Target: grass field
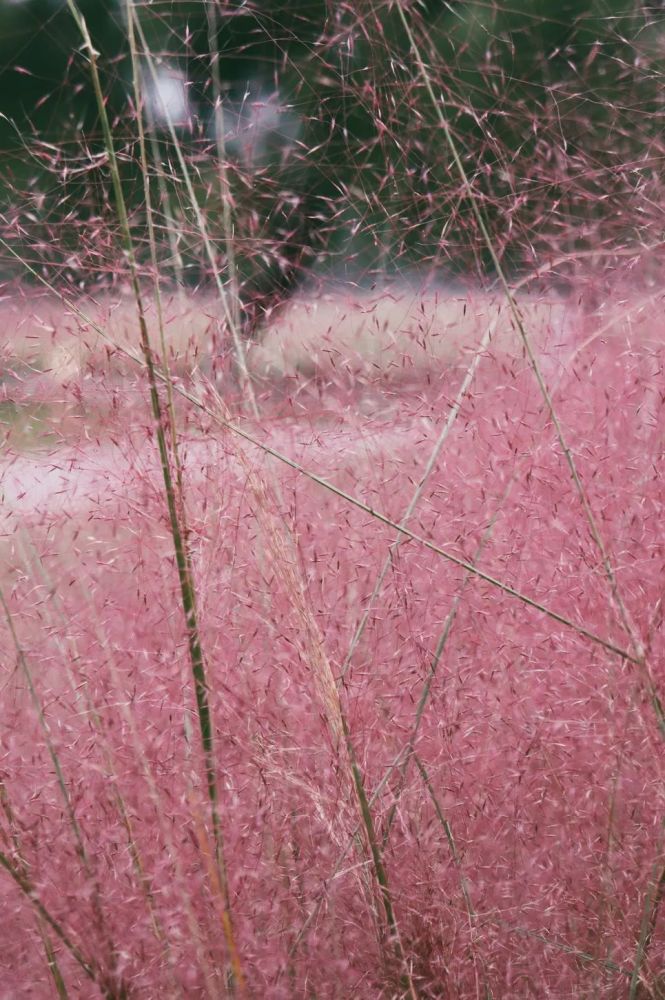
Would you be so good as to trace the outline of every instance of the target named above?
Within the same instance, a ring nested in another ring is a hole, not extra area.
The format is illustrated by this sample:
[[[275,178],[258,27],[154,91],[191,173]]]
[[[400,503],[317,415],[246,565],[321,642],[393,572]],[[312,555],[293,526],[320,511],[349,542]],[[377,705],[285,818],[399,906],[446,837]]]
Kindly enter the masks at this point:
[[[49,996],[49,954],[72,996],[294,996],[619,997],[663,994],[658,885],[662,885],[662,712],[656,692],[662,670],[663,345],[644,305],[625,301],[590,312],[530,303],[525,313],[539,319],[538,354],[550,383],[557,433],[531,369],[498,304],[469,295],[463,338],[442,353],[450,313],[424,297],[427,337],[408,328],[382,368],[375,339],[357,339],[354,364],[311,363],[313,340],[330,339],[330,358],[350,353],[346,327],[335,344],[334,318],[359,305],[329,292],[319,331],[309,318],[298,347],[309,363],[293,360],[301,306],[297,300],[270,329],[254,355],[265,358],[284,329],[289,337],[288,365],[259,382],[261,419],[234,416],[254,445],[227,427],[209,383],[179,382],[206,405],[177,404],[184,505],[213,729],[222,866],[215,859],[187,643],[154,432],[141,375],[93,346],[75,370],[51,363],[52,340],[24,306],[26,369],[5,384],[5,446],[2,471],[4,625],[3,865],[3,997]],[[178,331],[175,350],[196,358],[211,322],[207,306]],[[392,317],[393,297],[372,300],[386,335],[406,328]],[[50,379],[31,438],[15,416],[36,401]],[[575,456],[587,512],[567,466],[558,434]],[[501,335],[474,354],[472,339],[502,323]],[[372,876],[372,846],[380,854],[385,887]],[[395,378],[395,350],[401,350],[408,377]],[[460,330],[460,298],[454,297],[452,323]],[[372,814],[371,836],[362,818],[363,800]],[[266,455],[265,444],[291,462]]]
[[[173,998],[299,1000],[663,1000],[665,857],[663,636],[665,403],[662,271],[662,37],[654,5],[569,4],[551,16],[542,5],[395,3],[317,6],[232,4],[124,4],[99,10],[67,0],[36,33],[65,59],[52,90],[30,51],[25,20],[11,84],[33,103],[0,123],[13,142],[0,197],[0,713],[0,1000]],[[109,48],[91,37],[87,16],[109,29]],[[160,79],[178,87],[176,106],[160,90]]]

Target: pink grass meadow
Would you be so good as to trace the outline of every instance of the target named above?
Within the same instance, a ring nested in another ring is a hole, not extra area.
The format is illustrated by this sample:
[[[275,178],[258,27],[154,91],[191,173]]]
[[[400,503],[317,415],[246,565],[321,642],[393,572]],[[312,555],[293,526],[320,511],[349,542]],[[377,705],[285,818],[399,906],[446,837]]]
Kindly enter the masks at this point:
[[[459,395],[474,354],[471,342],[444,359],[434,353],[398,377],[373,362],[304,371],[297,365],[259,383],[262,418],[242,428],[291,462],[289,466],[215,421],[210,384],[193,385],[209,409],[177,403],[187,522],[212,718],[227,891],[219,882],[183,617],[154,432],[141,373],[111,373],[113,357],[59,372],[44,362],[42,376],[22,372],[2,390],[13,401],[2,466],[3,620],[0,903],[3,914],[0,997],[399,997],[659,997],[665,988],[661,895],[663,863],[662,602],[665,556],[663,528],[663,346],[655,295],[640,306],[618,294],[587,314],[576,308],[537,345],[566,445],[571,449],[612,570],[611,584],[529,362],[521,350],[488,345]],[[329,663],[385,865],[399,942],[399,961],[387,935],[381,901],[326,690],[314,666]],[[398,546],[394,524],[401,524],[448,420],[451,424]]]

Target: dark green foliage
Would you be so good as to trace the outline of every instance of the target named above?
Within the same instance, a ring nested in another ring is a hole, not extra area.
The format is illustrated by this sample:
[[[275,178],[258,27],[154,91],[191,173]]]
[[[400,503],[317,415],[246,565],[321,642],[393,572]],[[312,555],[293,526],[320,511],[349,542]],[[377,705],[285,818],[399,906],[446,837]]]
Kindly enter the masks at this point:
[[[221,3],[214,9],[199,0],[139,8],[150,51],[187,79],[191,116],[181,133],[193,162],[223,270],[226,261],[214,131],[210,38],[215,35],[227,124],[272,101],[281,111],[274,122],[246,124],[261,138],[261,156],[248,163],[229,139],[226,151],[232,192],[239,285],[250,315],[261,311],[316,263],[319,269],[354,274],[426,264],[450,271],[488,270],[485,252],[461,192],[430,103],[425,100],[395,5],[367,0],[347,5],[317,0]],[[617,221],[629,198],[652,182],[653,164],[645,153],[661,132],[663,13],[649,4],[615,0],[519,0],[507,5],[470,0],[414,0],[407,11],[500,253],[512,270],[522,270],[543,253],[575,252],[626,238],[625,224]],[[78,218],[112,217],[106,173],[93,159],[100,146],[97,114],[87,81],[87,70],[68,11],[45,0],[32,0],[20,6],[0,5],[2,112],[14,120],[22,138],[5,121],[0,136],[8,153],[6,201],[16,208],[17,191],[26,194],[26,206],[40,193],[39,226],[51,227],[74,212]],[[83,9],[99,52],[107,100],[137,238],[142,231],[141,186],[137,181],[125,27],[120,4],[90,0]],[[205,279],[207,266],[182,204],[177,175],[169,183],[182,233],[181,253],[191,281]],[[165,131],[159,145],[167,174],[173,169]],[[35,243],[45,234],[29,223]],[[50,158],[38,143],[53,142]]]

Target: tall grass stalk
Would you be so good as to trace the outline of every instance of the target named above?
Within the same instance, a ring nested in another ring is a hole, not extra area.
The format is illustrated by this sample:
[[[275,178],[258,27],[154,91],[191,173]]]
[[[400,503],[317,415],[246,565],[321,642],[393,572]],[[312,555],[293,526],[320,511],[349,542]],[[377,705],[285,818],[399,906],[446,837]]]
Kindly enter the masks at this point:
[[[340,874],[344,861],[354,846],[362,830],[362,821],[358,821],[348,837],[343,847],[340,851],[331,869],[327,880],[317,897],[316,902],[310,910],[295,936],[289,950],[289,959],[293,959],[298,950],[305,940],[324,903],[328,889],[328,885]],[[401,752],[393,761],[382,778],[368,798],[368,805],[371,809],[379,799],[386,787],[392,774],[402,757]]]
[[[4,813],[9,833],[9,840],[13,849],[13,863],[16,870],[23,878],[25,885],[30,885],[30,875],[28,863],[25,859],[18,825],[12,809],[7,789],[4,781],[0,777],[0,809]],[[63,976],[51,941],[46,923],[41,914],[37,911],[36,915],[38,930],[45,953],[47,967],[52,978],[54,987],[60,1000],[67,1000],[68,994]],[[7,863],[11,863],[10,858],[6,856]]]
[[[366,848],[370,856],[385,917],[389,952],[393,950],[404,975],[409,996],[415,999],[417,995],[401,940],[393,899],[365,785],[331,665],[326,652],[324,640],[311,606],[298,564],[294,538],[275,513],[276,499],[269,486],[255,471],[239,447],[237,455],[245,470],[249,487],[256,500],[257,517],[262,528],[267,553],[282,580],[297,621],[299,639],[324,711],[333,751],[343,764],[343,773],[350,781],[349,793],[356,801]],[[223,402],[218,396],[218,406],[223,407]]]
[[[471,573],[466,571],[452,603],[431,658],[429,669],[416,706],[412,728],[401,756],[397,786],[393,793],[393,801],[390,807],[384,829],[383,837],[384,849],[388,842],[401,796],[405,787],[408,775],[408,770],[417,745],[418,735],[437,672],[466,588],[471,579]],[[473,565],[477,565],[490,539],[494,526],[511,489],[513,479],[508,485],[493,515],[484,531],[473,558]]]
[[[610,556],[602,536],[590,501],[579,474],[573,453],[568,445],[550,393],[525,327],[524,321],[493,243],[475,192],[466,171],[442,106],[443,97],[436,99],[430,74],[425,64],[402,5],[398,5],[397,9],[419,72],[449,148],[464,191],[514,318],[547,410],[551,420],[577,492],[594,542],[598,550],[609,585],[613,603],[630,642],[633,655],[632,662],[637,665],[650,701],[661,737],[665,740],[665,711],[646,656],[644,643],[640,638],[620,592]],[[635,1000],[639,969],[649,947],[652,935],[644,928],[650,926],[651,915],[642,921],[638,951],[630,992],[630,1000]]]
[[[399,933],[387,878],[364,788],[363,778],[357,763],[348,726],[343,716],[334,678],[323,649],[323,642],[307,603],[297,567],[297,562],[289,556],[293,541],[282,527],[269,513],[270,500],[264,484],[250,471],[250,479],[261,516],[269,519],[265,527],[264,537],[272,553],[278,572],[285,575],[289,592],[302,629],[306,651],[327,717],[334,745],[338,747],[343,744],[348,755],[353,783],[382,900],[389,932],[397,951],[398,960],[405,970],[410,993],[415,996],[413,984],[399,940]],[[228,295],[221,285],[219,273],[203,216],[189,178],[186,162],[172,121],[167,112],[168,124],[183,174],[198,227],[209,257],[234,340],[244,389],[254,415],[258,418],[258,408],[247,369],[244,351],[235,319],[228,302]],[[225,224],[228,244],[232,242],[232,225],[227,187],[222,201],[228,206],[225,212]],[[149,67],[156,83],[156,72],[138,21],[135,25],[141,37]],[[216,93],[218,143],[221,124],[221,92]],[[129,16],[133,18],[133,3],[127,0]],[[223,148],[218,150],[221,164],[223,159]],[[214,19],[209,22],[209,30],[213,31]],[[222,400],[218,397],[220,406],[227,412]],[[225,175],[219,181],[224,185]],[[236,277],[232,269],[232,280]]]
[[[117,693],[117,704],[131,740],[131,745],[148,789],[148,795],[154,809],[166,855],[173,866],[176,884],[183,886],[188,885],[188,876],[183,866],[171,824],[164,820],[169,806],[164,795],[160,793],[153,771],[144,751],[141,735],[138,731],[135,719],[123,690],[120,668],[116,661],[116,653],[95,618],[95,610],[90,597],[91,588],[85,579],[77,582],[78,597],[82,606],[89,606],[99,648],[103,651],[114,689]],[[200,919],[195,912],[190,895],[183,891],[180,906],[186,917],[188,930],[205,984],[206,994],[209,1000],[216,1000],[219,990],[219,979],[210,963]],[[196,803],[195,790],[190,781],[188,785],[188,801],[195,804],[191,806],[192,822],[200,823],[200,812]],[[165,927],[164,934],[168,957],[172,953]],[[55,599],[54,586],[48,582],[49,592]],[[211,884],[211,893],[215,899],[215,884]],[[152,900],[151,885],[146,886]],[[162,928],[162,922],[159,918],[158,927]]]
[[[163,380],[166,388],[167,398],[167,410],[170,439],[171,456],[175,470],[176,488],[175,495],[179,505],[178,520],[182,534],[185,554],[188,561],[187,572],[191,579],[191,565],[189,561],[188,536],[183,488],[182,469],[178,444],[178,433],[173,394],[173,386],[168,363],[168,356],[164,325],[153,210],[145,132],[143,124],[143,109],[145,105],[142,92],[140,67],[135,38],[135,14],[132,0],[126,0],[126,10],[128,29],[128,36],[132,66],[134,92],[137,109],[136,119],[138,132],[141,173],[143,184],[150,254],[153,278],[153,293],[157,314],[157,321],[160,340]]]
[[[231,296],[222,279],[214,246],[210,237],[204,214],[194,189],[190,173],[175,126],[167,105],[164,109],[167,126],[176,155],[190,206],[212,273],[220,302],[232,339],[243,399],[248,405],[252,415],[258,419],[259,412],[255,394],[247,364],[246,353],[239,327],[234,318],[237,313],[237,305],[231,301]],[[154,86],[158,91],[159,83],[154,61],[139,19],[134,16],[134,25],[142,46],[141,54],[147,66]],[[125,0],[133,11],[134,7],[132,0]]]
[[[665,712],[645,656],[644,645],[638,635],[619,590],[614,569],[586,491],[579,474],[573,453],[568,445],[550,393],[526,329],[524,321],[496,250],[473,187],[468,176],[442,106],[443,97],[437,98],[434,91],[432,80],[408,21],[404,8],[400,3],[397,10],[419,73],[444,135],[477,225],[508,303],[526,352],[577,492],[594,542],[599,552],[614,604],[632,647],[631,662],[637,665],[643,677],[661,735],[665,740]]]
[[[180,992],[172,972],[174,968],[172,952],[168,935],[159,914],[151,877],[146,869],[135,833],[130,808],[123,795],[114,757],[100,713],[91,695],[87,678],[74,678],[73,665],[83,662],[83,655],[69,629],[67,619],[56,584],[49,575],[27,533],[23,532],[19,535],[19,544],[25,565],[34,567],[47,597],[45,608],[54,610],[51,634],[61,656],[62,663],[67,664],[66,675],[72,696],[77,703],[82,702],[81,710],[91,722],[96,734],[96,743],[101,749],[115,806],[127,839],[127,847],[138,884],[145,900],[154,936],[164,950],[171,973],[171,985],[175,992]],[[137,746],[137,757],[145,763],[144,755]],[[161,815],[163,803],[157,802],[157,815]],[[59,639],[62,632],[66,637],[66,644]],[[177,857],[177,852],[172,850],[172,856]],[[130,719],[132,713],[125,713]],[[111,673],[116,673],[112,665]]]
[[[600,959],[594,955],[576,948],[565,942],[508,922],[482,913],[482,920],[505,930],[509,933],[528,939],[537,941],[548,948],[573,957],[581,964],[591,964],[606,972],[615,974],[623,980],[623,986],[631,977],[631,971],[618,963],[607,959]]]
[[[407,525],[417,507],[427,483],[438,462],[441,452],[458,416],[464,400],[470,388],[482,356],[488,346],[497,323],[496,319],[489,324],[466,372],[449,413],[406,510],[401,524]],[[354,633],[340,672],[342,678],[346,675],[357,647],[364,633],[373,607],[380,593],[386,576],[397,554],[404,537],[401,532],[391,544],[386,557],[377,577],[373,590]]]
[[[89,978],[99,985],[105,995],[116,1000],[124,995],[124,987],[120,984],[111,986],[106,978],[114,979],[115,949],[108,935],[101,904],[102,895],[71,799],[59,755],[51,736],[51,730],[35,687],[28,661],[16,631],[11,610],[0,586],[0,599],[16,654],[17,661],[26,683],[56,777],[76,846],[76,852],[92,888],[91,901],[95,924],[107,950],[108,973],[103,970],[96,960],[84,958],[83,953],[38,898],[25,862],[18,851],[18,864],[12,862],[7,854],[0,852],[0,863],[35,907],[40,918],[48,924],[75,959]],[[48,961],[57,987],[61,978],[58,968]],[[3,811],[7,814],[9,800],[2,782]],[[14,850],[20,847],[14,838]]]
[[[129,266],[133,293],[137,308],[141,348],[148,377],[152,411],[154,419],[179,579],[195,693],[204,760],[205,774],[220,878],[227,894],[227,910],[230,909],[219,808],[213,725],[209,701],[205,662],[198,623],[196,594],[186,536],[179,514],[177,496],[172,473],[158,388],[157,372],[149,337],[131,234],[116,154],[97,67],[97,55],[92,43],[84,17],[74,0],[66,0],[81,33],[88,56],[93,86],[102,127],[125,252]],[[171,442],[172,451],[177,452],[177,439]],[[128,0],[128,13],[132,17],[132,5]]]
[[[219,52],[217,41],[219,23],[216,3],[208,3],[206,7],[206,12],[214,113],[215,142],[220,196],[227,265],[232,330],[240,331],[240,294],[235,253],[235,238],[231,188],[228,173],[225,143],[225,126]]]
[[[213,898],[229,953],[229,961],[231,974],[228,978],[227,985],[233,992],[237,992],[242,996],[246,995],[247,987],[240,957],[236,944],[234,930],[231,920],[228,895],[228,886],[221,881],[219,867],[216,858],[216,851],[211,848],[205,825],[200,814],[196,803],[193,799],[190,806],[194,820],[194,830],[201,855],[204,859]]]
[[[3,589],[0,585],[0,602],[8,625],[18,664],[24,677],[37,718],[44,737],[48,753],[54,768],[57,783],[64,805],[66,814],[74,837],[76,852],[91,887],[91,903],[95,926],[105,947],[109,981],[116,978],[117,951],[108,930],[102,905],[102,893],[92,860],[89,855],[81,827],[74,808],[58,752],[51,734],[51,729],[35,686],[28,660],[16,630],[13,615],[5,597]],[[29,879],[11,866],[11,862],[7,859],[3,864],[21,888],[30,884]],[[124,994],[124,986],[120,982],[113,986],[108,986],[111,995],[119,997]],[[105,974],[98,969],[95,975],[96,981]]]
[[[58,920],[52,915],[39,898],[34,886],[22,871],[15,865],[4,851],[0,850],[0,864],[14,881],[24,896],[34,908],[41,919],[48,925],[82,970],[88,979],[100,987],[103,996],[109,1000],[119,1000],[119,994],[110,993],[103,983],[100,971],[94,958],[86,958],[82,950],[69,936]]]
[[[460,873],[460,885],[471,924],[477,925],[477,915],[471,902],[468,884],[459,865],[459,857],[449,822],[444,817],[428,776],[416,751],[417,737],[440,661],[466,588],[473,575],[467,570],[452,604],[432,657],[430,668],[417,705],[412,730],[406,743],[384,774],[369,798],[369,805],[372,806],[382,793],[395,773],[398,772],[398,784],[392,795],[392,801],[383,830],[382,848],[385,852],[397,812],[399,801],[405,786],[411,760],[415,761],[434,801],[437,814],[444,828],[454,862]],[[471,565],[476,565],[491,536],[494,525],[515,481],[513,476],[484,532]],[[317,903],[310,912],[299,932],[289,954],[293,954],[304,938],[317,915],[324,898],[322,892]],[[353,843],[353,835],[338,856],[329,878],[335,878]],[[593,958],[580,952],[578,956],[596,961],[614,971],[620,969],[616,964]],[[486,996],[492,996],[487,980],[487,971],[484,970]]]
[[[287,531],[269,513],[270,502],[266,488],[254,472],[250,472],[250,479],[260,514],[266,520],[264,538],[272,553],[278,572],[286,575],[288,589],[301,625],[307,654],[325,711],[335,748],[343,745],[348,755],[352,778],[384,908],[389,932],[398,953],[398,959],[405,969],[410,992],[415,996],[412,983],[399,942],[399,933],[385,870],[376,838],[362,778],[355,756],[348,727],[342,713],[335,681],[323,649],[323,642],[306,599],[296,561],[289,556],[294,544]],[[237,359],[240,367],[243,389],[255,418],[260,414],[247,368],[244,350],[228,295],[222,285],[205,222],[191,183],[185,159],[173,123],[169,116],[168,125],[183,174],[199,231],[208,255],[234,341]],[[232,224],[226,175],[222,173],[219,180],[223,187],[224,216],[227,245],[232,244]],[[216,127],[220,164],[224,163],[223,148],[219,147],[222,124],[221,92],[218,88],[216,95]],[[156,74],[139,22],[137,25],[155,84]],[[209,31],[213,32],[215,21],[213,15],[209,14]],[[230,256],[232,286],[235,279],[235,266]],[[218,395],[219,408],[228,416],[224,403]]]
[[[169,244],[170,256],[170,261],[179,296],[184,297],[185,280],[184,263],[178,242],[177,226],[163,165],[161,161],[161,154],[154,117],[147,105],[144,110],[146,115],[153,168],[157,179],[159,194],[159,201],[164,217],[164,226]]]
[[[462,894],[471,932],[475,934],[477,927],[477,915],[472,902],[468,881],[464,873],[450,822],[446,817],[437,796],[426,767],[421,760],[418,754],[414,752],[413,757],[425,787],[432,802],[438,819],[443,829],[453,862],[458,874]],[[471,939],[472,954],[476,976],[476,988],[479,996],[477,967],[480,961],[482,967],[484,994],[485,1000],[492,1000],[493,996],[486,969],[477,952],[475,938]]]
[[[642,970],[650,950],[662,901],[665,895],[665,821],[661,821],[661,826],[656,860],[653,865],[651,876],[645,893],[642,916],[629,990],[629,1000],[637,1000],[638,992],[642,979]],[[660,997],[660,990],[656,995]],[[661,985],[665,986],[665,981]]]

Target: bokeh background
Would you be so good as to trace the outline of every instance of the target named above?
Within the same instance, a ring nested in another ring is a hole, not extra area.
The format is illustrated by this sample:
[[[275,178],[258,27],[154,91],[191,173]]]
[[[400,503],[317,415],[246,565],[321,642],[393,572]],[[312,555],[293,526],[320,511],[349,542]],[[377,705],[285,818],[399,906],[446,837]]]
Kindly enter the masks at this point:
[[[315,270],[359,276],[426,265],[450,276],[469,273],[492,278],[492,269],[447,143],[394,6],[372,0],[348,5],[312,0],[212,4],[192,1],[137,5],[146,55],[142,100],[151,128],[155,178],[161,184],[164,272],[190,284],[206,283],[212,270],[186,200],[168,126],[169,117],[187,154],[222,272],[228,268],[228,226],[223,199],[232,204],[235,263],[243,302],[260,310]],[[420,1],[405,5],[436,96],[440,100],[501,259],[515,275],[564,256],[556,274],[564,281],[583,266],[606,268],[615,253],[648,267],[661,238],[665,31],[662,5],[626,0],[515,0],[511,3]],[[106,283],[122,269],[102,137],[79,32],[65,1],[1,0],[0,11],[0,134],[3,162],[0,207],[5,235],[53,280]],[[119,0],[82,0],[81,6],[96,47],[139,245],[145,226],[124,3]],[[18,272],[18,265],[4,253],[0,262],[5,276]],[[177,248],[165,235],[178,229]]]

